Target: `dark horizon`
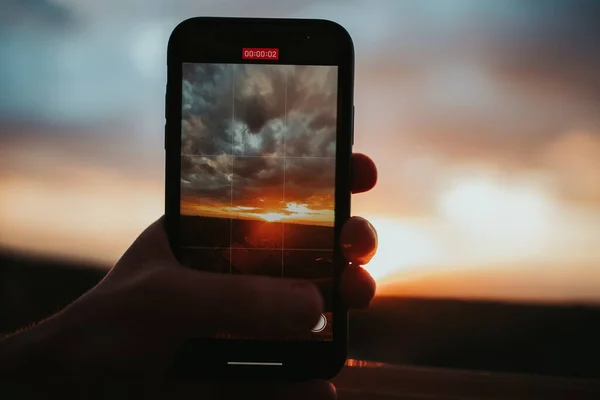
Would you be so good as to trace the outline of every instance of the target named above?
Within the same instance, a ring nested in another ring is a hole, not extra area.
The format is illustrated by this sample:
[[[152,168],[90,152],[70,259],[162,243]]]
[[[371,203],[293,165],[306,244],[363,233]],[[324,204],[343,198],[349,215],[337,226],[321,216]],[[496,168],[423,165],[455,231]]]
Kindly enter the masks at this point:
[[[549,305],[509,304],[505,302],[456,299],[431,299],[419,297],[376,296],[370,309],[352,314],[350,328],[350,358],[390,363],[396,365],[408,364],[440,368],[456,368],[487,371],[540,373],[559,376],[600,377],[597,360],[600,356],[597,338],[600,333],[600,308],[588,306]],[[71,262],[50,261],[24,254],[18,255],[0,251],[0,284],[18,288],[22,296],[15,297],[15,292],[0,290],[0,334],[12,332],[55,313],[101,280],[107,271]]]
[[[274,221],[268,221],[263,219],[259,217],[245,216],[242,214],[239,216],[234,217],[206,215],[197,215],[181,214],[181,218],[200,218],[230,220],[239,220],[252,221],[275,225],[279,224],[286,225],[297,225],[308,226],[323,227],[334,228],[334,222],[330,222],[326,221],[319,223],[321,221],[301,221],[303,220],[286,221],[285,219]]]

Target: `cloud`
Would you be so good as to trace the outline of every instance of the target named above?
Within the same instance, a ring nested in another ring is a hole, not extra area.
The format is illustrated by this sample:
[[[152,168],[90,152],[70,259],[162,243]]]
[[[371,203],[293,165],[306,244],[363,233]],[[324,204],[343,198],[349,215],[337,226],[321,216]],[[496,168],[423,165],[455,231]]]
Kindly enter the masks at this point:
[[[183,64],[183,89],[182,124],[182,152],[188,154],[203,154],[208,155],[231,154],[232,144],[232,135],[231,130],[233,107],[232,97],[233,85],[232,71],[230,66],[215,64]]]
[[[600,132],[593,133],[584,131],[573,131],[563,134],[542,150],[538,162],[553,178],[559,194],[564,200],[584,206],[600,207]]]
[[[490,46],[483,46],[477,50],[483,63],[501,79],[512,83],[515,87],[522,86],[543,96],[559,96],[584,107],[587,101],[595,104],[594,112],[597,117],[600,104],[600,62],[600,43],[597,39],[600,35],[600,3],[593,0],[580,0],[567,2],[551,2],[539,10],[533,21],[515,19],[514,23],[497,33]]]
[[[182,157],[182,195],[204,205],[210,205],[275,209],[284,209],[289,202],[306,205],[315,210],[323,209],[328,210],[333,208],[334,201],[335,169],[335,160],[331,158],[310,158],[284,159],[280,157],[233,157],[225,155],[217,156],[183,156]]]
[[[131,18],[156,18],[165,17],[172,18],[175,24],[184,19],[200,15],[208,15],[232,17],[237,16],[272,17],[281,17],[301,10],[318,0],[305,0],[301,2],[294,1],[268,0],[257,0],[250,3],[216,0],[180,0],[168,3],[156,2],[149,2],[141,0],[132,0],[125,2],[118,0],[105,0],[100,2],[93,0],[54,0],[57,2],[90,20],[119,20],[131,22]]]
[[[25,27],[39,29],[47,29],[61,31],[73,27],[76,21],[75,16],[70,8],[52,1],[44,0],[8,0],[3,2],[2,9],[2,13],[0,13],[0,31],[5,31],[12,27]]]
[[[294,202],[300,204],[306,204],[310,209],[317,210],[332,210],[334,206],[335,182],[335,159],[331,158],[297,158],[295,159],[286,159],[285,182],[285,194],[286,202]]]
[[[125,119],[137,128],[140,145],[159,148],[147,164],[154,164],[161,155],[159,129],[162,125],[164,54],[155,49],[163,49],[171,27],[184,18],[200,13],[240,15],[260,12],[275,16],[322,17],[338,21],[350,31],[356,46],[357,71],[356,82],[357,122],[356,149],[370,154],[391,172],[411,168],[405,160],[426,155],[450,164],[485,162],[498,167],[516,170],[532,167],[542,149],[576,128],[595,136],[600,124],[600,73],[597,17],[600,4],[592,0],[542,3],[518,0],[495,2],[464,0],[341,2],[275,2],[267,0],[248,6],[216,1],[184,1],[168,6],[135,2],[72,0],[11,2],[2,9],[10,35],[0,35],[0,85],[6,89],[0,94],[0,116],[84,123],[102,123]],[[195,154],[199,146],[214,154],[227,154],[230,149],[237,155],[283,154],[280,90],[269,96],[256,96],[257,87],[240,94],[235,103],[237,121],[205,121],[196,115],[184,121],[184,129],[195,138],[184,151]],[[297,110],[310,109],[327,96],[321,91],[317,99],[309,99],[308,76],[317,88],[326,78],[297,67],[296,80],[289,80],[287,126],[299,140],[286,142],[286,156],[322,155],[331,156],[334,133],[327,109],[319,116]],[[52,34],[46,30],[18,30],[24,16],[13,11],[18,9],[62,25],[59,15],[91,23],[77,26],[72,35]],[[402,200],[393,200],[394,206],[423,189],[412,182],[401,182],[401,174],[383,172],[381,178],[390,194],[398,192]],[[228,115],[231,99],[214,95],[211,102],[195,105],[207,112]],[[237,78],[236,87],[253,76],[264,75],[268,85],[282,86],[283,75],[262,73],[251,68]],[[159,71],[158,78],[147,79],[137,66]],[[157,55],[139,57],[132,49],[145,53]],[[420,186],[435,180],[426,176]],[[37,60],[47,60],[42,67]],[[310,134],[320,129],[319,136]]]
[[[231,178],[232,170],[231,158],[226,156],[211,157],[197,156],[189,156],[183,155],[182,159],[181,188],[183,197],[190,197],[199,202],[206,204],[230,204],[232,195],[231,189],[232,177]]]
[[[575,174],[598,155],[591,155],[592,143],[600,138],[600,57],[599,26],[600,2],[584,1],[551,2],[544,8],[536,2],[451,2],[455,9],[440,8],[433,10],[438,2],[419,2],[402,17],[413,20],[383,35],[379,45],[372,44],[370,60],[360,60],[361,51],[357,49],[356,148],[372,155],[382,168],[379,185],[369,200],[364,202],[363,210],[380,209],[385,213],[406,215],[431,214],[433,210],[429,201],[452,169],[501,171],[510,176],[541,174],[555,182],[563,200],[594,203],[596,182],[600,181],[597,170],[585,167],[585,172]],[[561,144],[550,162],[545,150],[571,140],[572,131],[585,132],[586,144],[578,145],[570,160],[558,156],[564,149]],[[427,159],[429,167],[418,162]]]
[[[284,163],[283,158],[267,157],[237,157],[234,159],[233,190],[233,204],[237,206],[254,207],[263,207],[268,209],[279,208],[283,208],[284,172],[283,165]]]
[[[280,155],[297,156],[335,156],[332,150],[335,139],[337,86],[337,76],[334,68],[310,66],[272,66],[208,64],[185,64],[183,72],[183,151],[192,154]]]
[[[384,114],[386,119],[395,124],[383,140],[398,142],[413,141],[442,154],[480,151],[480,158],[491,156],[510,157],[510,153],[535,151],[542,142],[547,143],[563,132],[575,127],[590,128],[600,125],[600,44],[596,39],[600,34],[600,25],[597,21],[600,10],[600,3],[586,0],[550,3],[542,8],[538,2],[524,1],[487,2],[464,0],[384,3],[374,2],[375,10],[371,12],[365,8],[360,18],[352,13],[338,17],[357,37],[357,119],[368,118],[370,127]],[[380,32],[376,42],[361,44],[371,25],[363,23],[384,8],[388,19],[395,19],[395,24],[382,24],[388,28],[381,32],[381,26],[372,32]],[[358,131],[357,143],[362,144],[361,137],[371,136]],[[334,16],[334,8],[330,6],[328,16]],[[367,148],[375,150],[374,143]],[[377,132],[380,137],[387,132]]]

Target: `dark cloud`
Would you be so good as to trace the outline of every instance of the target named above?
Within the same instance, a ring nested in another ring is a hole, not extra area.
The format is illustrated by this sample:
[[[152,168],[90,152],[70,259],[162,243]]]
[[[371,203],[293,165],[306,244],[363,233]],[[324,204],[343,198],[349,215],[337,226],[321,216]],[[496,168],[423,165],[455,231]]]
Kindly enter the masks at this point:
[[[238,119],[246,123],[250,133],[255,134],[259,133],[268,120],[268,111],[261,97],[255,96],[241,102],[246,106],[242,108],[243,112],[238,114]]]
[[[233,174],[233,202],[235,206],[275,208],[283,207],[284,173],[284,162],[283,158],[275,157],[236,157],[234,161]]]
[[[228,65],[220,64],[185,64],[183,71],[183,100],[182,149],[184,153],[213,155],[224,154],[249,155],[283,155],[284,146],[290,148],[286,155],[295,156],[334,156],[331,152],[335,139],[337,92],[337,74],[335,68],[308,66]],[[316,144],[305,149],[307,140]]]
[[[233,71],[231,66],[216,64],[188,64],[183,64],[183,84],[182,129],[182,152],[186,154],[203,154],[208,155],[231,154],[232,146],[231,130],[233,107],[232,95],[233,87]]]
[[[235,157],[233,169],[233,206],[268,208],[284,208],[287,203],[307,204],[313,209],[330,209],[333,205],[333,199],[335,184],[335,159],[319,158],[289,158],[285,159],[278,157]]]
[[[268,185],[278,185],[283,184],[283,173],[284,159],[279,157],[235,157],[233,171],[236,186],[256,186],[262,183]]]
[[[502,168],[522,169],[539,166],[539,153],[574,130],[581,130],[600,136],[600,20],[600,2],[579,0],[566,2],[550,1],[541,8],[539,2],[523,1],[511,5],[513,14],[488,13],[482,21],[486,28],[473,26],[480,34],[473,40],[462,41],[462,48],[457,49],[458,58],[448,50],[440,52],[428,62],[415,62],[421,68],[418,74],[408,74],[412,80],[396,80],[394,91],[399,94],[393,99],[410,99],[397,106],[399,115],[392,139],[402,138],[402,145],[393,145],[382,151],[393,153],[397,160],[416,154],[433,154],[453,162],[474,162],[492,163]],[[450,37],[453,44],[463,37],[469,25],[465,21],[463,30]],[[394,79],[386,74],[384,84],[391,85]],[[418,59],[405,54],[407,60]]]
[[[335,115],[330,112],[328,113],[323,113],[318,115],[313,119],[310,122],[308,127],[313,130],[318,130],[324,128],[335,128],[336,122]]]
[[[193,197],[198,201],[212,204],[217,203],[230,202],[232,194],[231,187],[231,173],[232,169],[231,158],[227,156],[210,157],[204,156],[191,156],[183,155],[181,163],[181,190],[184,197],[188,196]]]
[[[296,159],[286,159],[285,178],[285,196],[287,201],[296,202],[300,204],[307,204],[313,208],[318,208],[319,204],[326,203],[328,207],[333,204],[333,198],[335,187],[335,159],[319,158],[300,158]]]
[[[519,24],[499,33],[492,45],[480,49],[481,60],[493,71],[499,74],[501,78],[520,84],[525,85],[546,95],[568,96],[572,100],[580,102],[592,101],[600,105],[600,15],[600,2],[593,0],[577,0],[579,1],[550,2],[538,10],[531,23]]]
[[[302,114],[296,113],[291,113],[288,117],[288,129],[289,135],[293,137],[293,140],[286,140],[285,147],[286,156],[291,157],[335,157],[335,146],[336,128],[335,123],[331,125],[323,125],[319,128],[311,128],[312,121],[305,118]],[[315,117],[322,122],[326,119],[335,122],[335,117],[329,116],[325,118],[321,115]]]
[[[285,117],[285,106],[286,76],[291,75],[289,69],[284,67],[263,65],[239,65],[234,67],[236,72],[235,109],[235,119],[245,124],[250,134],[260,134],[264,126],[271,120]]]

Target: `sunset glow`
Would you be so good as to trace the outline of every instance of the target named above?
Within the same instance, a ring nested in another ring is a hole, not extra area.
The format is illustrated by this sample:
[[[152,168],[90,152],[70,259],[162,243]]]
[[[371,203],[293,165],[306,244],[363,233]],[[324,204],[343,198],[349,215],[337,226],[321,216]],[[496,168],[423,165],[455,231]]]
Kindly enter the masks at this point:
[[[284,208],[278,208],[272,209],[257,207],[200,204],[192,198],[190,199],[183,197],[181,204],[181,211],[182,215],[196,215],[201,214],[223,218],[251,218],[260,219],[272,222],[277,221],[284,221],[292,223],[305,224],[332,225],[334,217],[333,205],[327,201],[322,204],[316,205],[320,208],[312,209],[306,204],[300,204],[293,202],[287,203]]]
[[[245,10],[214,1],[213,14],[270,13],[274,16],[330,18],[342,24],[352,35],[356,50],[354,151],[370,155],[378,166],[378,185],[369,193],[352,195],[352,214],[369,218],[378,231],[379,250],[367,267],[378,282],[379,294],[547,301],[581,300],[600,303],[600,149],[600,48],[591,14],[575,2],[538,6],[517,2],[458,2],[450,9],[433,2],[381,2],[353,7],[325,0],[305,7],[294,3]],[[139,29],[114,18],[111,6],[64,2],[70,24],[51,20],[24,28],[7,20],[9,33],[0,39],[5,78],[0,119],[0,248],[12,251],[96,262],[109,269],[139,233],[164,213],[164,104],[166,44],[170,32],[184,14],[198,13],[197,6],[148,5],[153,11],[141,16]],[[276,237],[281,225],[332,227],[334,218],[333,96],[332,73],[326,69],[268,70],[251,67],[236,74],[226,65],[217,71],[187,71],[188,116],[183,124],[181,215],[255,222],[257,231]],[[201,101],[189,100],[205,88],[211,92]],[[297,138],[282,145],[283,131]],[[257,239],[244,230],[238,241]],[[266,101],[246,101],[259,92]],[[36,63],[29,54],[41,55],[45,63]],[[281,241],[266,245],[281,249]],[[26,1],[23,10],[38,3]],[[306,158],[310,149],[320,154]]]
[[[434,265],[442,259],[440,252],[439,243],[435,243],[436,238],[427,231],[426,224],[417,223],[378,216],[374,216],[368,218],[377,230],[379,239],[378,251],[366,268],[378,282],[383,282],[391,275],[395,273],[402,273],[422,269]]]

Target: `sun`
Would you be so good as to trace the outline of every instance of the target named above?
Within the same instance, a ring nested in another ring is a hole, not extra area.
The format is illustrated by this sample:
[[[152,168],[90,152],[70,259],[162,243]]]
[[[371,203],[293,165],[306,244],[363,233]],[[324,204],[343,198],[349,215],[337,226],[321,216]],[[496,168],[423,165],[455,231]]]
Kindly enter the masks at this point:
[[[438,256],[437,246],[430,234],[416,224],[405,221],[401,221],[391,217],[375,217],[368,218],[378,232],[378,250],[374,257],[365,267],[376,281],[380,283],[400,272],[408,272],[416,270],[435,261]]]
[[[283,214],[277,213],[271,212],[273,213],[268,213],[260,214],[260,217],[264,220],[268,222],[273,222],[280,221],[285,217]]]

